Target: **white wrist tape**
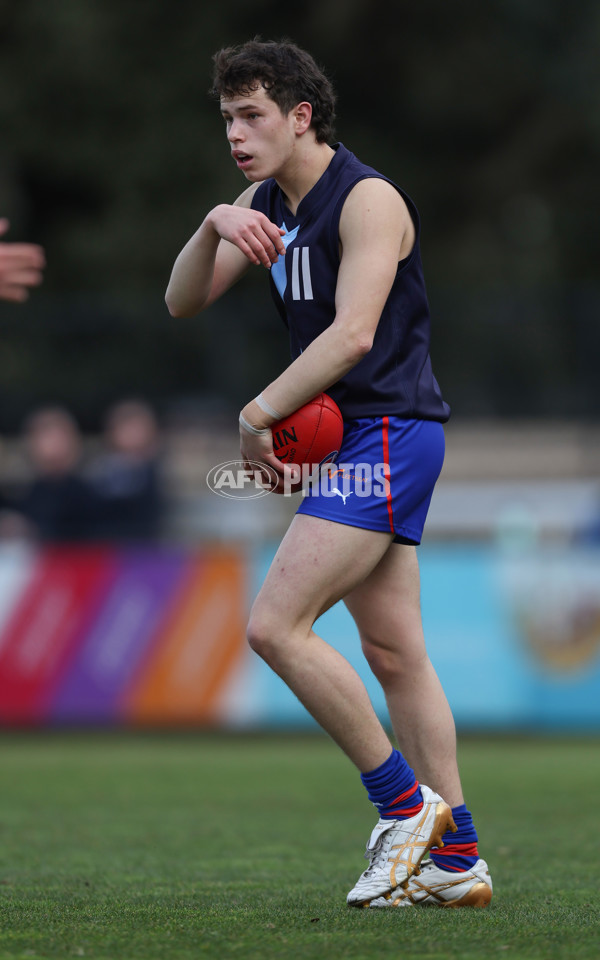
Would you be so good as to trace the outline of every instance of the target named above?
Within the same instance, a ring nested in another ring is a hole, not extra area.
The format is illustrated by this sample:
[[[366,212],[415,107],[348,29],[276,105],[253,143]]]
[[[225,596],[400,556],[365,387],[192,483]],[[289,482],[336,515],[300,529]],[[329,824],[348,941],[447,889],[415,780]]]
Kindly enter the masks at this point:
[[[264,397],[261,392],[255,399],[255,401],[262,411],[277,420],[283,419],[283,416],[274,409],[268,402]]]
[[[263,436],[271,433],[270,427],[262,428],[257,428],[252,425],[245,419],[240,412],[239,419],[239,424],[244,430],[252,435],[257,436]]]

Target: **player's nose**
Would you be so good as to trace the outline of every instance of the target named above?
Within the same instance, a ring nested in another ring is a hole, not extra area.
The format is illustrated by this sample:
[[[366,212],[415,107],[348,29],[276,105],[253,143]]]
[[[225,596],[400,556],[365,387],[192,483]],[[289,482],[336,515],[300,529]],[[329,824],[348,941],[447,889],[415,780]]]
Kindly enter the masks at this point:
[[[242,127],[238,119],[232,119],[229,124],[227,136],[230,143],[234,143],[239,142],[243,139]]]

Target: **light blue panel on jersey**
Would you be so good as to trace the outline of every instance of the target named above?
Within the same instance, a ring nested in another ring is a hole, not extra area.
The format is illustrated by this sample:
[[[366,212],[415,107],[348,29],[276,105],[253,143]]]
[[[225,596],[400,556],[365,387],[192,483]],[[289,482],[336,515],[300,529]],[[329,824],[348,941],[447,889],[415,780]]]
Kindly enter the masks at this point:
[[[280,257],[271,267],[271,275],[274,283],[282,299],[283,299],[287,284],[287,278],[285,262],[285,257]],[[299,225],[292,230],[288,232],[285,222],[280,226],[286,231],[282,237],[284,245],[287,251],[288,244],[296,238],[299,230]]]
[[[524,554],[507,553],[492,545],[426,545],[418,548],[421,570],[423,618],[429,653],[447,694],[458,726],[463,729],[525,729],[600,730],[600,551],[534,549]],[[253,698],[257,708],[253,719],[265,725],[310,727],[315,724],[280,679],[261,662],[253,668],[253,682],[258,685]],[[387,723],[386,702],[362,655],[356,628],[343,604],[338,604],[318,621],[316,630],[349,660],[364,681],[378,715]],[[256,552],[253,567],[254,593],[259,589],[275,551],[271,546]]]

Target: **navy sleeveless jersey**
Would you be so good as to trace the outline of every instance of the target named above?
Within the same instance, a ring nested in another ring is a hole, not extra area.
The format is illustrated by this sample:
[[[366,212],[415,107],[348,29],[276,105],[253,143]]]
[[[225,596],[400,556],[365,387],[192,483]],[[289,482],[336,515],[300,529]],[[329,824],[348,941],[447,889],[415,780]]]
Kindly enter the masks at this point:
[[[429,353],[430,319],[419,247],[419,216],[413,202],[396,184],[361,162],[341,144],[337,144],[331,163],[313,188],[302,200],[294,217],[286,206],[282,192],[274,179],[265,180],[253,195],[252,206],[285,230],[286,255],[271,267],[270,276],[272,295],[281,316],[289,330],[292,359],[296,358],[335,318],[335,293],[340,262],[339,223],[342,207],[350,191],[361,179],[374,178],[387,180],[399,191],[407,205],[415,227],[415,243],[410,255],[400,262],[394,283],[378,324],[372,348],[345,376],[326,391],[338,404],[345,420],[388,415],[445,422],[451,414],[433,374]]]

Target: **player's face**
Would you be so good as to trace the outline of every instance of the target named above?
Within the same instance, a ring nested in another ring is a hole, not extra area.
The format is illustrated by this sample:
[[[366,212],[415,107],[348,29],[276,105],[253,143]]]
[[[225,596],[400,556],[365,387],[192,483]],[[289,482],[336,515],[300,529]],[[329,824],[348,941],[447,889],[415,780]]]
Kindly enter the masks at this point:
[[[283,170],[293,154],[296,141],[294,111],[284,116],[277,104],[271,100],[262,85],[249,96],[241,96],[231,99],[221,99],[221,111],[226,123],[227,135],[231,148],[232,155],[238,167],[250,181],[257,182],[275,176]]]

